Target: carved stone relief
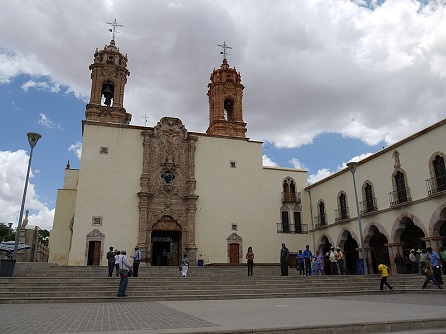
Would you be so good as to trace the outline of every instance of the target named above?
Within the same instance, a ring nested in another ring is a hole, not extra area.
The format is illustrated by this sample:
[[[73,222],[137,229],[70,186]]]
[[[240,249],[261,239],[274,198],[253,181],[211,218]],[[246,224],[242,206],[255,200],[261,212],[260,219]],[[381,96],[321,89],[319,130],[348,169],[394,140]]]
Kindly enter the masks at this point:
[[[140,201],[139,207],[140,217],[139,233],[140,239],[149,242],[146,238],[153,230],[182,230],[183,247],[191,250],[195,249],[195,203],[198,197],[195,193],[195,141],[199,138],[189,134],[180,120],[176,118],[163,117],[153,129],[149,129],[142,132],[143,140],[143,169],[140,180],[141,190],[138,194]],[[176,223],[170,223],[165,217],[169,217]],[[151,247],[146,242],[146,247]]]

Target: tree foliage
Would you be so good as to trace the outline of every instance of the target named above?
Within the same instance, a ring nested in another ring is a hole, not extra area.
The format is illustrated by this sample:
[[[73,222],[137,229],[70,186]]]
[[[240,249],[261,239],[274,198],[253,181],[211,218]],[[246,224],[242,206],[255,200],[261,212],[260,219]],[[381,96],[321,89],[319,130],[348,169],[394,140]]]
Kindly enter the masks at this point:
[[[4,223],[0,223],[0,241],[11,241],[15,240],[15,231],[6,224]]]
[[[45,245],[46,246],[48,246],[49,241],[49,237],[50,233],[48,230],[44,229],[40,229],[39,228],[38,233],[39,242]]]

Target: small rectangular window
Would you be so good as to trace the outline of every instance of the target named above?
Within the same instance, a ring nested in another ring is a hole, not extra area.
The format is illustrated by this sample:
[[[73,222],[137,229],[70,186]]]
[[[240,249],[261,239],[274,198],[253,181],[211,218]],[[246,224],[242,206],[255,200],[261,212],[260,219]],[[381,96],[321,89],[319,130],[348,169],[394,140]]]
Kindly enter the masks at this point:
[[[100,151],[99,153],[101,154],[108,155],[108,147],[100,147]]]
[[[236,162],[234,161],[230,161],[230,167],[232,168],[236,168]]]
[[[232,228],[233,231],[237,231],[238,229],[238,228],[237,224],[232,224],[231,230]]]

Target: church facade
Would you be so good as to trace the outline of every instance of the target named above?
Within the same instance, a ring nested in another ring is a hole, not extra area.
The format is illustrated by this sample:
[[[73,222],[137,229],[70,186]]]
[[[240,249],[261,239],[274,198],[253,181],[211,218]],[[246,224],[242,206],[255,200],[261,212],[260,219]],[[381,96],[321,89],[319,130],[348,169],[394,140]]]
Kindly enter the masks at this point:
[[[393,272],[398,272],[393,260],[398,252],[403,256],[409,248],[441,247],[446,237],[446,174],[445,168],[446,136],[446,119],[359,162],[355,172],[358,194],[359,222],[357,213],[352,174],[348,169],[344,169],[308,187],[306,170],[288,168],[266,167],[262,165],[262,143],[245,137],[247,126],[243,118],[243,87],[240,74],[224,58],[220,68],[213,70],[208,87],[209,107],[209,126],[205,133],[190,132],[179,118],[164,117],[153,127],[130,125],[131,116],[124,107],[124,93],[128,75],[127,56],[122,54],[113,40],[101,51],[96,50],[93,62],[90,66],[92,82],[90,102],[86,107],[86,118],[83,122],[83,146],[79,170],[66,168],[63,188],[59,189],[53,227],[51,232],[49,262],[65,265],[106,265],[105,254],[110,246],[131,252],[136,245],[142,250],[144,263],[159,266],[163,250],[170,252],[171,264],[176,266],[184,253],[196,264],[243,263],[248,246],[253,247],[256,263],[278,263],[281,243],[285,243],[293,254],[309,245],[311,249],[326,252],[332,246],[338,246],[345,251],[347,268],[352,274],[358,270],[358,259],[362,258],[361,237],[371,273],[380,261],[391,264]]]
[[[105,265],[105,254],[110,246],[131,251],[136,246],[140,247],[145,262],[152,265],[160,264],[160,257],[165,248],[171,254],[171,263],[176,265],[183,254],[187,254],[194,263],[243,263],[247,247],[252,246],[259,262],[277,262],[281,243],[306,243],[308,228],[303,227],[305,219],[300,194],[306,185],[306,171],[287,168],[263,167],[262,162],[262,143],[247,138],[242,106],[243,87],[240,74],[224,59],[220,67],[212,72],[208,87],[209,105],[209,126],[206,133],[190,133],[179,118],[163,117],[154,128],[128,125],[132,116],[123,108],[124,89],[129,72],[127,68],[127,57],[120,53],[113,40],[104,49],[95,53],[94,63],[90,67],[92,74],[91,102],[86,106],[86,118],[83,122],[83,146],[79,170],[66,169],[64,187],[59,190],[50,247],[50,262],[68,265]],[[283,207],[287,208],[290,219],[284,234],[279,220]]]

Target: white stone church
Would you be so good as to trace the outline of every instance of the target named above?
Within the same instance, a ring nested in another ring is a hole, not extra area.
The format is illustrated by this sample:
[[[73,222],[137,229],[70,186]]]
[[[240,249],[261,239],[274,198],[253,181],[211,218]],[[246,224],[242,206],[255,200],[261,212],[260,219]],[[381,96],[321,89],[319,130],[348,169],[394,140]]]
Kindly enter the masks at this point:
[[[203,118],[209,112],[209,126],[205,133],[190,132],[179,118],[164,117],[153,127],[130,125],[131,116],[124,107],[125,87],[129,73],[126,55],[121,54],[113,39],[107,47],[94,53],[94,62],[90,66],[92,82],[90,101],[87,105],[83,127],[82,155],[79,170],[66,168],[63,187],[58,192],[53,228],[51,233],[49,262],[73,266],[106,265],[105,255],[110,246],[132,252],[137,245],[143,253],[143,261],[148,265],[161,265],[161,252],[165,249],[171,253],[171,264],[176,266],[183,254],[187,254],[194,264],[244,263],[248,246],[253,247],[256,263],[278,263],[281,243],[285,243],[293,254],[309,245],[312,250],[327,251],[332,245],[341,247],[345,252],[347,269],[354,274],[362,251],[352,174],[347,168],[308,187],[306,170],[288,168],[266,167],[262,165],[262,143],[245,137],[247,126],[243,118],[243,88],[240,75],[224,58],[221,67],[212,71],[208,87],[209,111],[203,110]],[[379,262],[387,262],[397,272],[393,260],[397,253],[404,255],[410,249],[431,246],[437,250],[446,242],[446,119],[359,162],[355,173],[364,247],[371,273],[375,271]]]

